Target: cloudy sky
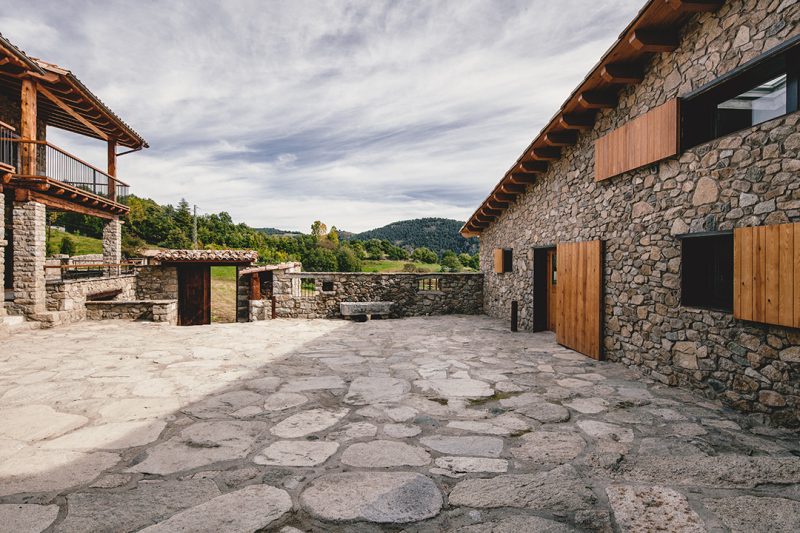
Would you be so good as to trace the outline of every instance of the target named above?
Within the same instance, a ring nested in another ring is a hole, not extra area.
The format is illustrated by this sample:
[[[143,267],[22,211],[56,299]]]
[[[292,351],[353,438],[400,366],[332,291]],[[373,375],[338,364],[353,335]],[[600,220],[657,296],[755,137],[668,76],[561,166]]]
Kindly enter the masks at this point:
[[[67,67],[150,142],[150,149],[120,158],[118,176],[131,184],[134,194],[173,204],[184,197],[204,212],[228,211],[235,219],[253,225],[306,231],[315,219],[355,232],[403,219],[432,216],[466,219],[640,8],[643,0],[399,0],[169,1],[85,1],[55,0],[5,0],[0,32],[29,54]],[[105,162],[103,143],[50,129],[48,139],[99,165]]]

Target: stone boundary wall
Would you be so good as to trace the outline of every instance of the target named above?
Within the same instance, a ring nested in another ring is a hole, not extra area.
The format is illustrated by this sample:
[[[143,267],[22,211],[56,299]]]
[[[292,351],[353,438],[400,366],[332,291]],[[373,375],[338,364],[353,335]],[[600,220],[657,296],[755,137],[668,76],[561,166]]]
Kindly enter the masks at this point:
[[[178,305],[177,300],[130,300],[128,301],[111,301],[85,302],[86,318],[92,320],[117,319],[142,320],[167,323],[173,325],[177,325],[178,311]]]
[[[115,290],[121,290],[121,294],[114,299],[119,300],[130,300],[135,297],[136,289],[136,276],[132,274],[110,277],[69,280],[50,282],[46,283],[47,295],[47,310],[52,311],[69,311],[84,306],[88,295]]]
[[[756,413],[779,425],[800,425],[800,330],[736,320],[732,314],[680,306],[681,244],[676,235],[800,221],[800,114],[794,113],[692,148],[674,158],[597,183],[594,179],[594,140],[674,97],[684,95],[800,33],[800,2],[731,0],[715,13],[696,14],[683,28],[679,48],[673,53],[656,54],[646,69],[643,83],[622,89],[618,108],[601,111],[593,129],[580,135],[576,146],[563,149],[562,157],[481,234],[481,268],[485,275],[485,311],[492,316],[508,320],[511,300],[520,301],[520,328],[533,329],[532,248],[554,243],[601,239],[605,244],[603,279],[605,293],[603,342],[607,359],[642,368],[660,382],[701,390],[742,411]],[[493,248],[513,248],[513,273],[495,274],[492,268]]]
[[[149,266],[137,267],[136,299],[141,300],[178,300],[178,279],[177,268],[173,266],[162,266],[155,265]]]
[[[406,273],[336,273],[296,272],[277,274],[274,279],[274,292],[276,300],[276,315],[281,318],[342,318],[338,303],[349,301],[361,302],[376,301],[394,301],[392,318],[448,314],[479,314],[483,312],[483,275],[479,273],[438,273],[428,274]],[[423,291],[418,288],[419,279],[434,278],[439,280],[439,291]],[[300,283],[304,279],[315,279],[315,295],[301,296]],[[323,291],[323,282],[331,282],[333,291]]]

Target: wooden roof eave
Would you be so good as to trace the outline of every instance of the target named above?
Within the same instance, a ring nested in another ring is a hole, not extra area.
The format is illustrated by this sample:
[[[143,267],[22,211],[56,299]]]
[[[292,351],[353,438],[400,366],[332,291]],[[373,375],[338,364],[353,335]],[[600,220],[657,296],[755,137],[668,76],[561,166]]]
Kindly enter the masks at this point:
[[[604,80],[603,73],[604,67],[609,64],[635,65],[647,61],[657,51],[651,51],[647,48],[632,46],[631,41],[636,30],[671,32],[677,33],[687,18],[698,12],[716,11],[723,4],[725,0],[690,1],[686,0],[649,0],[620,34],[617,40],[613,43],[578,86],[573,90],[557,112],[552,117],[504,175],[491,194],[487,196],[460,231],[464,235],[469,232],[468,224],[495,194],[514,169],[520,164],[533,160],[531,155],[535,148],[553,147],[545,142],[546,135],[551,132],[559,132],[569,129],[562,124],[561,117],[566,114],[583,114],[593,110],[579,103],[580,96],[584,93],[601,89],[619,91],[618,82]],[[648,37],[656,38],[652,32]],[[588,129],[584,123],[582,129]]]

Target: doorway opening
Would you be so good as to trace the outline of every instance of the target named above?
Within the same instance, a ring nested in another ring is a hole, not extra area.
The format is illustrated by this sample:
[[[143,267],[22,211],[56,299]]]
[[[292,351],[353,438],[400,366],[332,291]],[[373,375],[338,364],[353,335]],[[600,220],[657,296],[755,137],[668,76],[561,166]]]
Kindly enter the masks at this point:
[[[548,246],[534,249],[533,288],[533,317],[534,331],[556,331],[558,314],[556,289],[558,281],[557,276],[557,255],[555,246]]]
[[[237,308],[237,266],[212,266],[210,269],[211,285],[210,289],[211,293],[210,299],[211,303],[211,323],[229,323],[236,322]]]

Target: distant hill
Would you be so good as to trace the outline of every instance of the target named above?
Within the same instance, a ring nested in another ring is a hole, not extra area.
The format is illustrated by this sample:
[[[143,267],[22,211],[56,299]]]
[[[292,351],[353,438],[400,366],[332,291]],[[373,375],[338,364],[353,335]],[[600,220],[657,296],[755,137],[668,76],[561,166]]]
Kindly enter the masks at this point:
[[[411,249],[425,246],[438,253],[447,250],[452,250],[458,253],[466,253],[473,254],[478,251],[478,241],[475,239],[467,240],[458,233],[464,222],[452,219],[438,218],[422,218],[395,222],[379,228],[352,235],[350,239],[356,240],[385,239],[399,246]]]
[[[263,228],[254,228],[255,230],[263,233],[269,235],[298,235],[303,234],[300,232],[284,230],[274,228],[267,227]]]

